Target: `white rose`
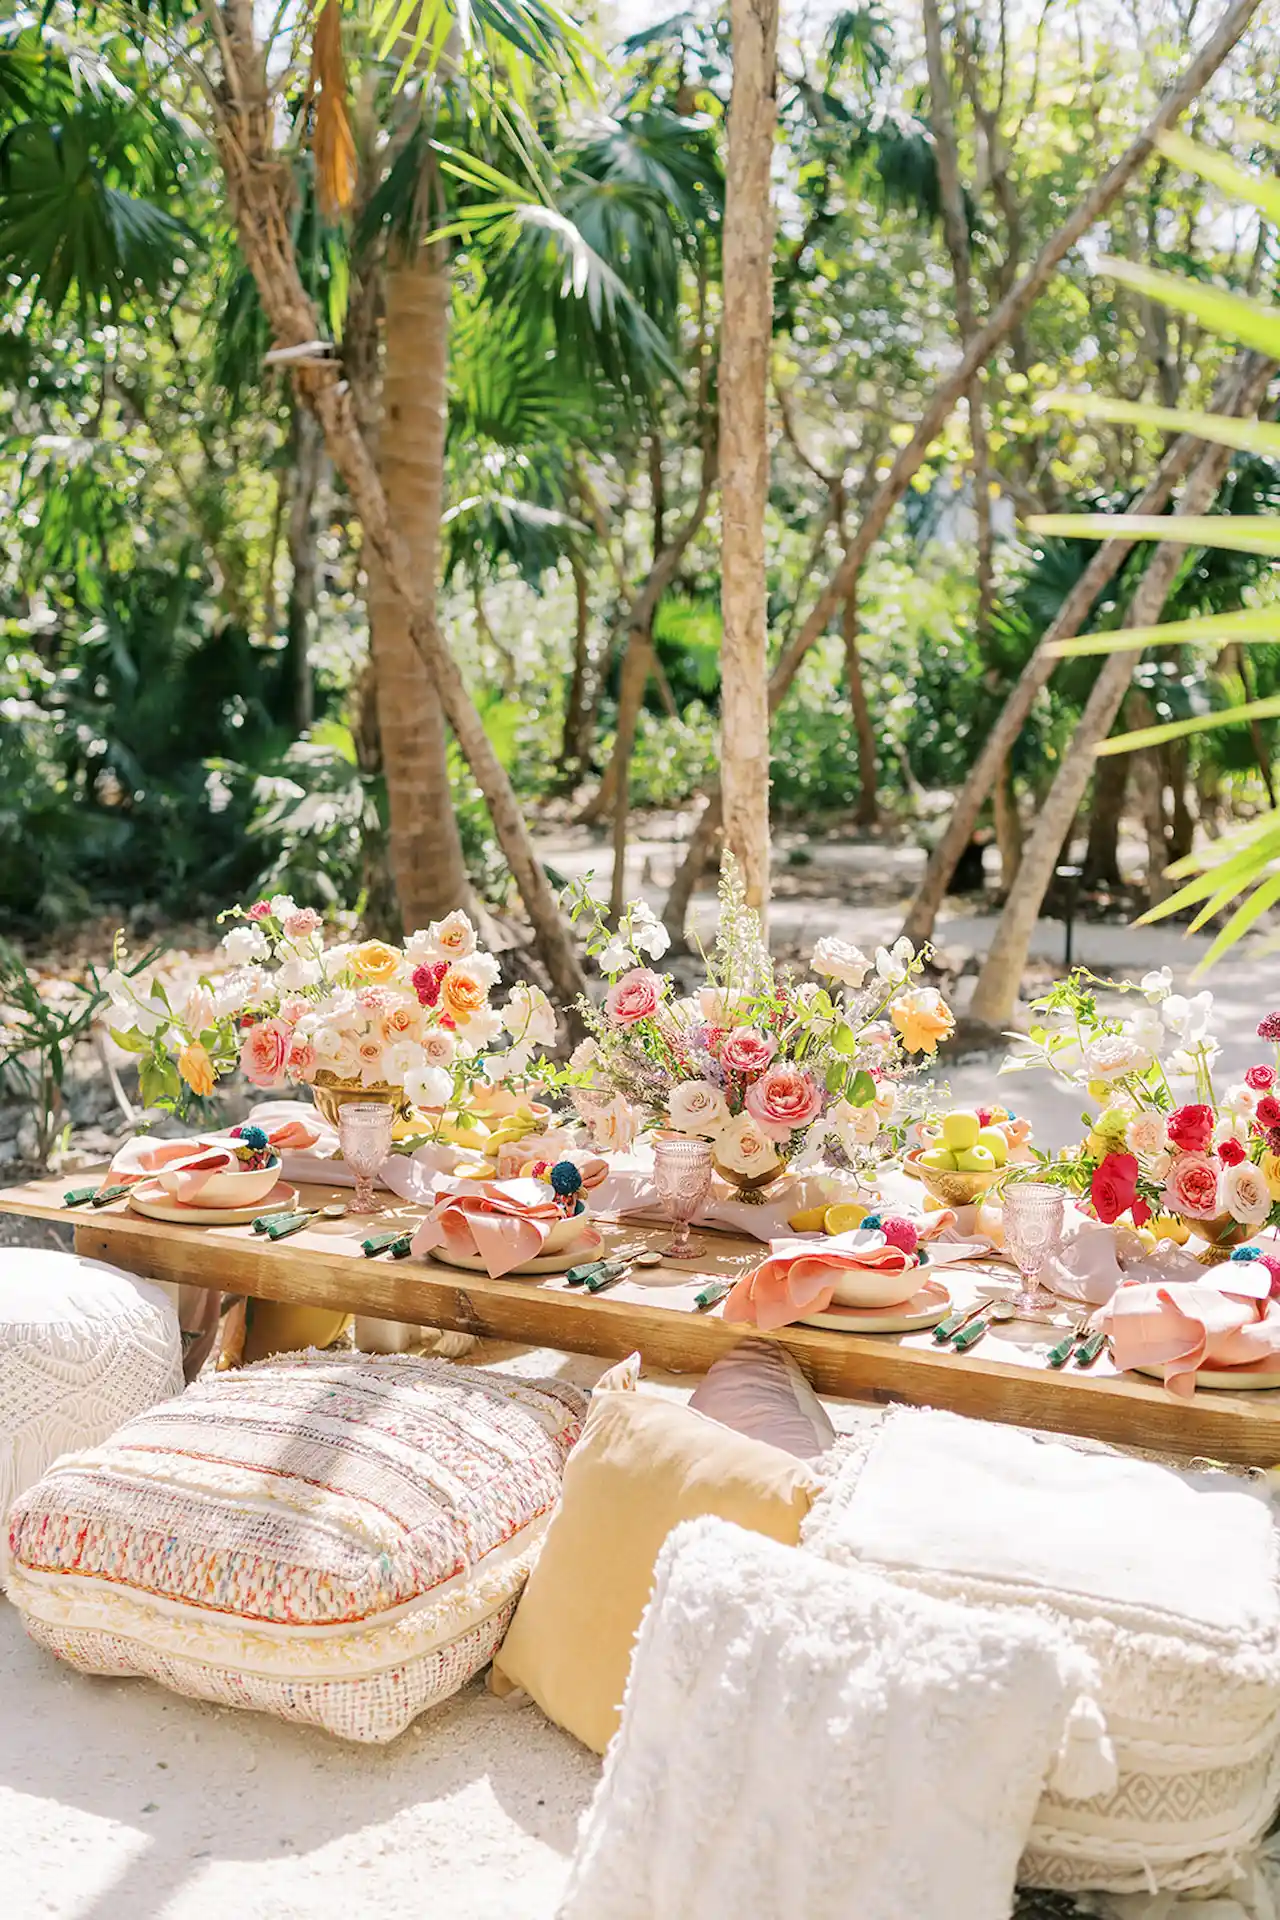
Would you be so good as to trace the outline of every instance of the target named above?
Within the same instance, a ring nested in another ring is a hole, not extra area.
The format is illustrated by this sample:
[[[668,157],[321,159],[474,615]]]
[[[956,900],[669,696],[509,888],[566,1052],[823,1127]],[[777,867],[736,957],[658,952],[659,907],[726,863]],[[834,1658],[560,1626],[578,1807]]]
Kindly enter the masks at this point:
[[[409,1040],[395,1042],[385,1048],[382,1057],[382,1077],[389,1085],[402,1086],[407,1075],[422,1065],[421,1050],[417,1042]]]
[[[321,969],[318,961],[293,954],[281,963],[274,976],[276,985],[291,992],[319,984],[321,977]]]
[[[238,925],[230,929],[223,937],[222,946],[229,962],[234,966],[241,966],[265,958],[269,950],[268,942],[257,925]]]
[[[670,1093],[668,1105],[670,1124],[675,1131],[715,1139],[721,1134],[729,1119],[729,1109],[722,1091],[711,1082],[703,1080],[691,1080],[676,1084]]]
[[[1129,1124],[1127,1138],[1129,1147],[1135,1154],[1152,1155],[1162,1152],[1166,1144],[1166,1131],[1163,1116],[1144,1111],[1136,1115]]]
[[[456,910],[440,921],[432,923],[428,931],[428,937],[434,944],[436,957],[457,960],[475,955],[477,947],[477,936],[469,917],[460,910]]]
[[[197,984],[190,989],[184,999],[181,1010],[181,1019],[188,1031],[197,1035],[209,1028],[217,1016],[213,994],[204,986]]]
[[[857,947],[835,937],[829,937],[818,940],[811,957],[810,966],[812,971],[856,990],[861,987],[871,967],[870,961]]]
[[[1243,1083],[1236,1083],[1226,1089],[1219,1103],[1219,1109],[1245,1119],[1251,1118],[1256,1111],[1258,1095],[1253,1089]]]
[[[557,1037],[557,1022],[555,1013],[547,996],[540,988],[521,982],[512,989],[502,1016],[504,1026],[515,1042],[529,1049],[554,1045]]]
[[[732,1119],[716,1138],[714,1155],[727,1169],[744,1174],[751,1175],[768,1173],[778,1166],[779,1160],[773,1143],[762,1134],[751,1115],[744,1111]]]
[[[1256,1227],[1265,1223],[1270,1213],[1272,1204],[1269,1188],[1259,1168],[1247,1160],[1223,1170],[1219,1180],[1220,1201],[1232,1218],[1243,1224]]]
[[[1123,1034],[1101,1035],[1088,1042],[1083,1049],[1081,1075],[1085,1080],[1122,1078],[1131,1074],[1144,1072],[1152,1065],[1152,1054],[1133,1035]]]
[[[421,1066],[412,1068],[405,1073],[403,1084],[406,1095],[416,1105],[427,1108],[441,1108],[447,1104],[453,1093],[453,1082],[450,1075],[438,1067]]]
[[[446,1028],[433,1028],[428,1030],[418,1045],[423,1065],[444,1069],[450,1066],[457,1056],[457,1043],[453,1034]]]
[[[832,1110],[831,1121],[838,1140],[845,1151],[851,1154],[857,1149],[872,1145],[881,1130],[882,1122],[874,1104],[863,1107],[856,1107],[842,1099]]]

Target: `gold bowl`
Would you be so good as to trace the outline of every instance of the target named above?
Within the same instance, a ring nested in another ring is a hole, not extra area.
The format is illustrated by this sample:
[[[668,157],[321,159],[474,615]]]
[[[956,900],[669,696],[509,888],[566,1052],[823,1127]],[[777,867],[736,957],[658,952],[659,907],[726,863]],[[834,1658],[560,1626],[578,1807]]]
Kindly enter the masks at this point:
[[[407,1117],[410,1107],[403,1089],[379,1082],[367,1087],[357,1081],[342,1079],[322,1069],[310,1086],[315,1106],[325,1120],[336,1128],[341,1107],[350,1102],[365,1102],[387,1104],[393,1107],[396,1118]]]
[[[905,1170],[919,1179],[928,1193],[947,1207],[958,1208],[974,1205],[1000,1178],[999,1168],[988,1172],[954,1172],[930,1167],[921,1161],[922,1148],[913,1148],[905,1157]]]
[[[1229,1259],[1232,1252],[1255,1236],[1261,1230],[1235,1220],[1230,1214],[1224,1212],[1210,1219],[1197,1218],[1184,1214],[1178,1216],[1192,1234],[1208,1243],[1204,1250],[1194,1255],[1198,1263],[1207,1266],[1214,1266]]]

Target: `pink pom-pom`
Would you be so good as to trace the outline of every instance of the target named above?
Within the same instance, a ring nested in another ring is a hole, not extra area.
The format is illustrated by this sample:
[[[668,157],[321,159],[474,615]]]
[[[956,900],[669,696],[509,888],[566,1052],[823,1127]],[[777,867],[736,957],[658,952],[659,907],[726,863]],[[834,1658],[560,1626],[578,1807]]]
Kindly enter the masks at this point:
[[[1280,1257],[1273,1253],[1261,1253],[1259,1257],[1259,1264],[1265,1267],[1271,1277],[1271,1298],[1280,1300]]]
[[[885,1216],[882,1221],[880,1230],[886,1243],[896,1247],[908,1256],[915,1254],[919,1245],[919,1231],[912,1221],[902,1216]]]

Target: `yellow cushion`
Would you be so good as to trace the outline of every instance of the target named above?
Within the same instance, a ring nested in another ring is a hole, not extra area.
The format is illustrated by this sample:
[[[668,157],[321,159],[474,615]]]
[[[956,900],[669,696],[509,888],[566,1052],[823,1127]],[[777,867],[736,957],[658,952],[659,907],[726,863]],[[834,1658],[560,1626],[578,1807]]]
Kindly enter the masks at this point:
[[[315,1308],[255,1299],[249,1302],[248,1326],[243,1357],[246,1364],[278,1354],[291,1354],[313,1348],[322,1349],[330,1347],[342,1337],[350,1323],[350,1315],[330,1309]]]
[[[650,1594],[656,1560],[669,1531],[686,1519],[713,1514],[787,1544],[796,1544],[818,1483],[805,1463],[766,1443],[746,1437],[677,1403],[629,1391],[594,1397],[581,1439],[568,1459],[560,1504],[494,1666],[494,1691],[523,1687],[551,1719],[602,1754],[618,1725],[634,1640]]]

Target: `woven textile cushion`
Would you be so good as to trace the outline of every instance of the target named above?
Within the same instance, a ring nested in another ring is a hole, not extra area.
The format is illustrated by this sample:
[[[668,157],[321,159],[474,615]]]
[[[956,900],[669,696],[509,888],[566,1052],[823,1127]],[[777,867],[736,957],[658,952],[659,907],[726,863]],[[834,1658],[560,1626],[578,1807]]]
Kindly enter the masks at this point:
[[[57,1455],[103,1441],[134,1414],[182,1390],[181,1342],[176,1311],[164,1290],[103,1263],[56,1251],[13,1248],[0,1252],[0,1523],[18,1494],[38,1480]]]
[[[917,1590],[987,1608],[1028,1609],[1057,1621],[1100,1670],[1097,1701],[1114,1745],[1119,1781],[1113,1792],[1083,1802],[1044,1792],[1018,1876],[1022,1884],[1072,1891],[1221,1888],[1271,1824],[1280,1790],[1280,1571],[1269,1505],[1231,1475],[1185,1473],[1103,1450],[1089,1451],[944,1413],[899,1411],[871,1434],[838,1444],[827,1460],[832,1476],[808,1517],[801,1544],[837,1562],[863,1567]]]
[[[32,1637],[85,1672],[144,1675],[197,1698],[272,1712],[358,1741],[389,1741],[427,1707],[453,1693],[485,1665],[501,1640],[559,1493],[565,1459],[579,1432],[587,1398],[571,1386],[462,1368],[443,1360],[311,1353],[276,1358],[196,1383],[186,1394],[133,1420],[105,1446],[63,1459],[13,1507],[8,1536],[9,1590]]]

